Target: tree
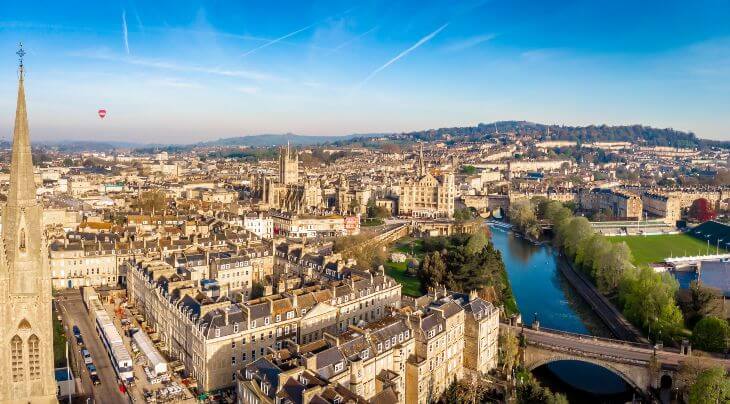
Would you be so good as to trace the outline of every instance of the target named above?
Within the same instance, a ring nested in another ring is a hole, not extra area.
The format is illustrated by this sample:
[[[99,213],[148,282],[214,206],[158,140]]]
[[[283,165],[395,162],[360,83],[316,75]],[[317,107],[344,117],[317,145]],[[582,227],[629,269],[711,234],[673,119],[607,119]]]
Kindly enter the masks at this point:
[[[705,404],[726,403],[730,401],[730,378],[723,367],[714,367],[700,373],[695,382],[691,386],[689,394],[689,402],[693,404]]]
[[[166,198],[164,192],[160,190],[152,190],[150,191],[146,191],[141,193],[138,198],[137,207],[145,212],[150,212],[155,211],[156,213],[160,213],[164,211],[167,206]]]
[[[472,210],[470,208],[466,207],[467,208],[456,209],[454,212],[453,217],[455,221],[459,222],[463,222],[469,220],[473,218]]]
[[[519,230],[525,233],[528,228],[537,223],[537,217],[535,213],[535,208],[529,200],[523,199],[524,200],[519,200],[511,204],[509,210],[509,214],[510,222],[514,224],[517,228]]]
[[[648,267],[643,267],[637,270],[633,269],[626,271],[619,287],[619,299],[623,306],[623,311],[626,317],[633,323],[649,331],[656,341],[658,334],[667,339],[676,334],[683,326],[682,314],[675,302],[675,296],[678,289],[678,282],[668,273],[657,273]]]
[[[687,317],[687,321],[691,324],[703,317],[709,315],[722,316],[722,303],[721,294],[718,289],[708,287],[701,284],[696,281],[691,281],[689,289],[689,298],[684,305],[683,310]]]
[[[542,386],[536,378],[529,371],[521,371],[518,377],[519,381],[517,387],[517,403],[534,404],[568,404],[567,398],[564,395],[552,393],[547,387]]]
[[[480,228],[474,234],[470,236],[466,246],[466,250],[469,254],[473,254],[477,253],[483,249],[489,242],[488,235],[486,229]]]
[[[253,282],[252,285],[250,295],[250,299],[254,299],[259,298],[264,296],[265,289],[263,284],[259,282]]]
[[[75,164],[74,163],[72,159],[67,157],[67,158],[64,159],[62,163],[64,167],[71,167]]]
[[[561,232],[565,250],[568,256],[574,258],[578,250],[578,247],[581,241],[589,237],[593,234],[593,230],[589,221],[584,217],[573,217],[566,225],[558,230]]]
[[[689,211],[689,215],[690,219],[700,222],[703,222],[714,219],[716,217],[716,213],[708,200],[704,198],[699,198],[694,201],[690,207]]]
[[[468,175],[472,175],[476,173],[476,169],[474,166],[470,165],[463,165],[461,168],[461,172],[464,174]]]
[[[519,351],[519,342],[517,338],[513,333],[511,329],[508,328],[506,332],[499,334],[500,360],[502,364],[502,370],[504,374],[511,374],[512,370],[518,361]]]
[[[367,211],[368,217],[372,218],[383,219],[387,218],[391,216],[391,212],[386,208],[382,206],[376,206],[372,205],[374,206],[368,206]]]
[[[730,327],[726,320],[711,316],[707,316],[700,320],[694,327],[692,337],[692,342],[696,348],[708,351],[717,352],[725,352],[728,348],[728,342],[730,339]]]
[[[458,380],[454,380],[444,392],[437,402],[441,404],[475,404],[484,402],[488,391],[489,391],[489,386],[482,378],[476,378],[466,377]]]
[[[617,288],[622,278],[625,271],[632,267],[631,260],[632,259],[631,252],[626,242],[616,243],[605,242],[609,245],[605,248],[601,249],[593,263],[594,272],[594,276],[598,289],[604,294],[609,293]]]
[[[447,278],[447,274],[446,265],[441,257],[441,254],[437,251],[427,254],[423,259],[417,273],[419,279],[423,288],[423,292],[427,292],[429,288],[434,287],[437,285],[444,285]]]

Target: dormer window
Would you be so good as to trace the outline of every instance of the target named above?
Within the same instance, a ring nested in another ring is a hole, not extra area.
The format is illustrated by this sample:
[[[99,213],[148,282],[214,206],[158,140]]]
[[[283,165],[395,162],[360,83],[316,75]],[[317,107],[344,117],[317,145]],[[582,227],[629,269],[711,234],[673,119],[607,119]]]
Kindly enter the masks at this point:
[[[267,325],[271,322],[270,321],[269,317],[265,317],[264,320],[264,324]]]
[[[236,333],[239,331],[239,325],[238,323],[234,323],[233,328],[233,332]]]
[[[339,362],[335,364],[334,367],[335,372],[341,372],[343,370],[344,366],[342,362]]]
[[[217,328],[215,330],[215,337],[220,337],[220,330],[221,329]]]
[[[368,359],[369,355],[369,351],[367,350],[363,350],[360,355],[361,359]]]

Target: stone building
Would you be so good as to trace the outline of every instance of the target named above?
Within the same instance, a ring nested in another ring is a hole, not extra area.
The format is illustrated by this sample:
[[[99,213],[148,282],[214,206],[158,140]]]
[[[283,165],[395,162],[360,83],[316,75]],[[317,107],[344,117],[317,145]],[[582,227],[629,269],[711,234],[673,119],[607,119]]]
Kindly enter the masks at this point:
[[[53,344],[51,275],[48,261],[47,244],[43,229],[43,207],[36,197],[24,88],[24,73],[21,59],[19,83],[10,170],[10,187],[2,214],[2,245],[0,249],[0,336],[0,394],[0,403],[17,402],[56,403],[56,388],[53,363]]]
[[[399,306],[401,285],[380,273],[354,271],[345,280],[325,282],[302,289],[268,296],[255,300],[236,303],[229,299],[226,285],[215,282],[207,283],[206,287],[199,287],[185,268],[175,268],[163,261],[144,261],[129,269],[127,277],[127,289],[130,304],[136,307],[165,344],[168,355],[181,361],[190,375],[197,379],[202,389],[207,391],[231,386],[236,372],[249,363],[267,354],[270,349],[280,349],[287,339],[301,343],[303,339],[312,340],[329,331],[342,333],[350,326],[380,320],[387,315],[386,308]]]
[[[579,196],[580,204],[583,209],[590,211],[605,211],[615,218],[620,219],[631,219],[635,220],[643,217],[643,208],[641,198],[637,195],[628,191],[616,189],[595,188],[594,189],[582,192]]]
[[[398,197],[398,214],[403,216],[426,217],[435,218],[440,217],[449,218],[453,216],[456,196],[454,176],[453,172],[446,172],[436,176],[432,175],[426,168],[421,147],[416,167],[417,175],[406,179],[400,183]]]

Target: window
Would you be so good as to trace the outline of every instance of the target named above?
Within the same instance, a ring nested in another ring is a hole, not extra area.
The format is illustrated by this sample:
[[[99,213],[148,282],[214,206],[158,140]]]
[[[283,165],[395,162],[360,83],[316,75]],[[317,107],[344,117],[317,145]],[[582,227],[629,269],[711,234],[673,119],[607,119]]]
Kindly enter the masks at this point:
[[[236,364],[236,358],[237,357],[233,356],[231,358],[231,365],[235,366]]]
[[[278,313],[276,316],[276,320],[274,321],[278,322],[281,321],[281,317]]]
[[[16,335],[11,340],[11,364],[12,378],[13,382],[20,382],[24,380],[23,371],[23,360],[22,345],[22,341],[20,337]]]
[[[25,252],[26,248],[26,236],[24,228],[21,228],[19,236],[19,246],[20,252]]]
[[[334,367],[335,372],[339,372],[343,370],[343,366],[344,367],[342,362],[338,362],[340,363],[336,363]]]
[[[235,341],[233,341],[235,340],[231,341],[231,349],[235,349],[236,345]]]

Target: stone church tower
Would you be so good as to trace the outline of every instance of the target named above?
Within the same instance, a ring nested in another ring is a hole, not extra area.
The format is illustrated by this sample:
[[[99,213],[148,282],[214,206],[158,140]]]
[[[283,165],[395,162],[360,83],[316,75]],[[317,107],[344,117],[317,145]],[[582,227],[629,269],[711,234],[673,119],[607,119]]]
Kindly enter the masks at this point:
[[[288,142],[285,150],[282,146],[280,150],[279,165],[279,180],[280,184],[285,185],[297,184],[299,179],[299,162],[296,150],[291,151]]]
[[[24,89],[23,49],[18,53],[21,57],[18,93],[12,151],[12,160],[10,172],[10,188],[2,214],[2,236],[0,240],[0,370],[0,403],[57,403],[53,361],[52,303],[51,276],[48,259],[48,249],[42,226],[42,206],[36,198]]]

